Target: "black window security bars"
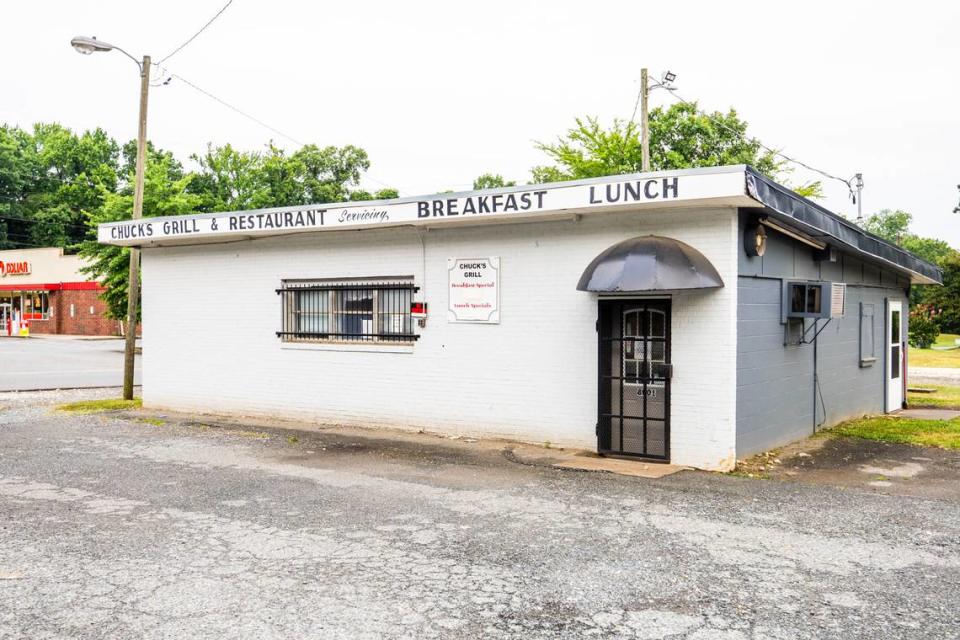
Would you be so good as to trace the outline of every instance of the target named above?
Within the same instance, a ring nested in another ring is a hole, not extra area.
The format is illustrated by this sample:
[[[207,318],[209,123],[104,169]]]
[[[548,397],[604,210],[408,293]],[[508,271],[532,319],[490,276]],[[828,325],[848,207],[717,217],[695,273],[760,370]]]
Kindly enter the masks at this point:
[[[285,342],[408,343],[412,343],[420,337],[414,332],[411,305],[413,294],[420,289],[411,282],[398,281],[328,282],[284,282],[282,288],[275,290],[281,299],[282,329],[275,333]]]

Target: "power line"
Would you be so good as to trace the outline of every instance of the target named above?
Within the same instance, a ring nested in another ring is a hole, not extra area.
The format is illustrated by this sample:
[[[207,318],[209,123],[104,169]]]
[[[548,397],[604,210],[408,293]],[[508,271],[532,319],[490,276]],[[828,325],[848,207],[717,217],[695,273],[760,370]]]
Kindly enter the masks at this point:
[[[306,146],[302,142],[244,111],[191,82],[179,74],[172,73],[171,77],[176,78],[195,90],[203,94],[213,100],[280,136],[300,146]]]
[[[0,223],[8,225],[8,230],[11,223],[44,224],[56,228],[80,230],[87,231],[93,228],[86,225],[82,225],[75,223],[64,223],[62,224],[54,222],[42,220],[28,219],[0,216]]]
[[[48,245],[39,245],[31,243],[28,243],[16,240],[8,240],[8,242],[15,244],[20,246],[8,248],[10,249],[0,249],[0,251],[7,250],[14,250],[25,247],[40,248],[48,248]]]
[[[718,125],[747,141],[755,144],[766,151],[780,157],[789,162],[795,164],[824,177],[842,182],[847,187],[850,192],[851,196],[855,196],[855,190],[852,183],[856,179],[856,175],[848,179],[843,178],[812,166],[789,156],[764,144],[755,138],[749,137],[744,133],[733,128],[718,120],[714,120],[714,124]],[[710,116],[697,107],[696,103],[686,100],[678,94],[674,88],[665,86],[663,87],[680,102],[691,106],[700,114],[708,117]]]
[[[204,31],[232,4],[233,0],[227,0],[229,1],[205,24],[192,36],[186,41],[166,56],[159,61],[158,65],[161,64],[172,57],[186,47]]]
[[[0,220],[4,220],[11,222],[34,224],[48,224],[59,227],[66,228],[82,229],[87,230],[91,228],[89,226],[75,223],[64,223],[62,224],[44,220],[29,219],[12,217],[10,216],[0,216]]]
[[[637,110],[640,103],[644,87],[643,88],[642,83],[637,95],[631,117],[629,121],[628,128],[633,125],[636,115]]]
[[[288,140],[301,147],[306,146],[303,142],[293,137],[274,127],[262,120],[246,112],[234,105],[206,90],[178,74],[170,72],[165,68],[161,68],[162,74],[169,74],[169,78],[176,78],[195,90],[222,105],[283,138]],[[396,188],[395,186],[381,180],[370,174],[365,172],[363,176],[387,188]]]

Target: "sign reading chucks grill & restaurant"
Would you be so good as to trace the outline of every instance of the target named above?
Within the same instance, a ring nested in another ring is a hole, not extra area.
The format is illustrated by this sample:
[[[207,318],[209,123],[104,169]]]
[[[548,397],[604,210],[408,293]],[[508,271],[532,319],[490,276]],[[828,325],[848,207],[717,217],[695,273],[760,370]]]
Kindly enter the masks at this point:
[[[686,200],[742,196],[744,191],[743,177],[736,174],[695,174],[659,175],[628,178],[612,178],[529,187],[511,187],[500,190],[361,203],[346,203],[160,218],[103,224],[99,228],[99,241],[127,245],[143,245],[175,243],[178,238],[216,236],[253,237],[281,232],[302,232],[420,224],[455,224],[458,220],[507,217],[532,218],[566,213],[587,213],[612,207],[653,206]]]

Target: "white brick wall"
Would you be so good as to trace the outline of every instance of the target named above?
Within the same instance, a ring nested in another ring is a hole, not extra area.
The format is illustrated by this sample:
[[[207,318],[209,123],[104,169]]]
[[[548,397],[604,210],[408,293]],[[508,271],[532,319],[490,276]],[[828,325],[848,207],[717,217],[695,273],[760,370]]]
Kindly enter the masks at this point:
[[[618,241],[650,233],[677,238],[699,249],[714,263],[727,285],[724,289],[681,293],[674,296],[673,335],[672,462],[706,468],[728,468],[735,460],[736,274],[736,216],[732,208],[593,215],[578,220],[422,230],[423,250],[414,228],[313,234],[227,244],[148,249],[143,252],[144,306],[144,398],[146,405],[186,410],[294,417],[328,422],[418,427],[447,432],[503,436],[594,449],[597,396],[596,295],[574,289],[582,270],[597,254]],[[279,298],[274,292],[282,279],[391,276],[412,274],[430,308],[430,318],[410,353],[352,352],[282,348],[275,334],[280,320]],[[501,325],[447,324],[446,263],[448,257],[501,256]]]

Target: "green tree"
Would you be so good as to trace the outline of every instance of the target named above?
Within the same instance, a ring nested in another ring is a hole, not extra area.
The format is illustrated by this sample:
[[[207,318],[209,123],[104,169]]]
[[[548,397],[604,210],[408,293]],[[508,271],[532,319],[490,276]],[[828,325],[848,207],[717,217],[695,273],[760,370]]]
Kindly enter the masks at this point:
[[[922,237],[912,234],[907,234],[901,237],[900,245],[905,249],[931,263],[941,266],[947,258],[957,252],[946,242],[939,239]]]
[[[399,193],[397,189],[391,188],[384,188],[372,193],[361,189],[352,191],[350,194],[350,201],[384,200],[393,199],[399,197]]]
[[[181,215],[196,212],[202,203],[202,198],[197,194],[191,192],[189,187],[194,178],[194,174],[187,174],[176,180],[170,180],[173,161],[171,157],[162,154],[149,156],[145,171],[143,213],[144,217]],[[107,304],[109,316],[120,320],[126,316],[129,267],[129,248],[99,244],[94,236],[81,243],[80,254],[89,261],[83,272],[102,284],[106,289],[102,297]],[[87,215],[92,230],[102,223],[131,219],[133,207],[133,183],[132,175],[123,188],[117,193],[103,190],[103,207]]]
[[[790,170],[776,154],[766,149],[755,139],[746,135],[747,123],[739,118],[735,110],[702,114],[694,104],[680,103],[667,108],[657,107],[650,112],[650,165],[652,170],[663,170],[741,164],[749,164],[770,177],[784,181]],[[607,129],[595,118],[575,118],[576,125],[554,143],[537,143],[537,148],[547,154],[553,163],[532,168],[533,182],[551,182],[638,172],[642,170],[642,145],[639,123],[617,120]],[[812,182],[797,188],[804,195],[815,197],[820,195],[820,183]]]
[[[516,181],[508,181],[504,179],[502,175],[498,174],[484,173],[476,178],[473,182],[473,189],[478,190],[505,187],[511,187],[516,185]]]
[[[951,333],[960,333],[960,252],[954,251],[940,262],[940,266],[943,272],[943,287],[925,287],[925,293],[923,302],[935,308],[937,313],[936,319],[941,331]]]
[[[73,247],[86,236],[85,213],[102,205],[102,188],[113,191],[117,184],[118,146],[100,128],[77,135],[61,125],[39,123],[30,131],[5,125],[0,130],[0,246],[50,246]]]
[[[960,332],[960,253],[943,240],[919,236],[909,231],[914,217],[910,213],[900,210],[885,209],[869,216],[862,225],[866,230],[913,253],[919,257],[940,267],[943,273],[943,286],[929,286],[913,287],[911,291],[911,307],[915,310],[920,308],[933,309],[934,313],[927,313],[925,317],[933,319],[943,332]]]
[[[955,251],[948,243],[939,239],[922,237],[910,232],[910,226],[913,221],[913,215],[901,210],[884,209],[867,217],[863,224],[864,229],[888,241],[898,245],[929,262],[939,265]]]
[[[208,145],[206,153],[202,155],[193,154],[190,158],[200,164],[200,169],[188,189],[201,198],[201,207],[203,211],[214,211],[237,210],[255,208],[254,203],[263,200],[264,196],[261,192],[266,188],[259,182],[258,169],[261,162],[260,154],[253,152],[245,152],[234,149],[230,143],[219,147]]]
[[[172,152],[156,148],[151,140],[147,140],[146,156],[149,162],[158,162],[166,159],[170,180],[178,180],[184,176],[184,169],[182,165],[174,156]],[[137,140],[131,139],[121,147],[120,154],[121,161],[118,175],[125,179],[131,179],[135,175]]]
[[[32,240],[31,227],[25,201],[27,194],[31,192],[37,171],[35,154],[31,135],[19,128],[5,125],[0,128],[0,249],[17,247],[19,243],[28,243]]]
[[[0,249],[27,246],[59,246],[70,250],[77,249],[92,262],[86,272],[104,284],[110,313],[116,317],[125,315],[128,265],[128,251],[95,243],[96,224],[131,217],[137,142],[129,141],[121,146],[100,128],[78,134],[56,123],[38,123],[28,130],[8,125],[0,125]],[[208,146],[205,154],[191,156],[200,166],[197,172],[187,172],[172,153],[147,143],[144,204],[144,216],[178,215],[192,212],[234,210],[366,199],[396,198],[396,189],[384,189],[372,194],[359,188],[360,177],[371,166],[365,150],[349,145],[343,147],[307,145],[290,154],[270,143],[260,152],[239,151],[230,145]]]
[[[865,230],[891,242],[897,243],[901,237],[907,234],[913,219],[912,214],[901,210],[884,209],[867,217],[862,225]]]
[[[371,166],[366,151],[350,145],[344,147],[305,145],[291,155],[270,143],[264,152],[241,152],[228,145],[219,147],[209,146],[205,155],[191,157],[201,165],[196,179],[191,186],[191,191],[202,198],[204,211],[237,210],[345,201],[359,198],[351,196],[358,188],[361,175]],[[368,192],[362,191],[360,196],[371,196]]]
[[[36,174],[31,188],[25,199],[27,216],[32,220],[31,243],[41,246],[58,246],[70,248],[83,241],[87,233],[86,214],[103,206],[104,194],[116,190],[118,183],[119,146],[101,129],[87,131],[79,136],[58,124],[36,124],[33,133]]]

